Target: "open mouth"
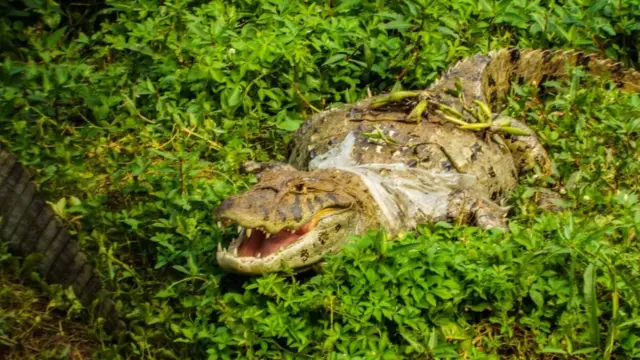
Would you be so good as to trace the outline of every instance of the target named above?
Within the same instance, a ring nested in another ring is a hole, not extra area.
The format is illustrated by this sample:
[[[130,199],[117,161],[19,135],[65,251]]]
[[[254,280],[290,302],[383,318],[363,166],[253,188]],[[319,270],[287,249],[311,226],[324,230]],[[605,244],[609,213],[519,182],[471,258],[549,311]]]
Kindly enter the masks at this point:
[[[299,240],[306,234],[315,228],[319,221],[325,217],[338,211],[337,209],[329,208],[320,211],[309,221],[296,229],[283,229],[276,233],[272,234],[267,232],[261,228],[253,228],[238,226],[239,237],[231,243],[227,251],[231,253],[236,257],[246,257],[261,258],[266,257],[276,252],[281,249],[285,248]],[[223,250],[219,244],[219,251]]]

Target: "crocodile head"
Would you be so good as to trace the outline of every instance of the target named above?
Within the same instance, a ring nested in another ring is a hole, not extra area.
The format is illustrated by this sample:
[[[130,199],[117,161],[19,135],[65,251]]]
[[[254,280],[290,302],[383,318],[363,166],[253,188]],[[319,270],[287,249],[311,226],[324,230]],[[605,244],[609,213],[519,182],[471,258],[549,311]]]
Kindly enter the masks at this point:
[[[283,265],[294,269],[308,266],[317,262],[326,254],[337,249],[346,240],[348,236],[362,231],[366,222],[362,205],[362,195],[359,191],[360,185],[356,176],[335,170],[317,170],[309,172],[299,171],[287,166],[264,170],[259,177],[259,183],[247,192],[227,199],[216,209],[216,217],[220,222],[238,224],[239,235],[226,249],[219,245],[217,259],[220,266],[227,271],[245,274],[257,274],[281,270]]]

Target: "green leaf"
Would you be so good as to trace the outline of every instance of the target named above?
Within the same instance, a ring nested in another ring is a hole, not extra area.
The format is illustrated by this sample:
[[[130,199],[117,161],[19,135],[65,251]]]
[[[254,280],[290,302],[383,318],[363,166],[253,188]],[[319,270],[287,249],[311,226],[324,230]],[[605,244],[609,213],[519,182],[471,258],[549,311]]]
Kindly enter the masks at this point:
[[[163,289],[156,293],[155,297],[162,298],[166,298],[173,297],[176,295],[172,288],[166,288],[168,289]]]
[[[564,350],[560,348],[548,347],[544,347],[542,351],[544,353],[551,353],[562,354],[566,354],[568,353]]]
[[[412,24],[404,21],[402,20],[394,20],[384,25],[384,28],[388,30],[407,30],[411,28]]]
[[[530,297],[539,308],[543,308],[544,306],[544,299],[541,293],[536,290],[532,289],[529,292]]]
[[[58,202],[54,203],[48,202],[49,204],[57,215],[61,217],[65,217],[66,211],[67,199],[63,197],[64,198],[60,198]]]
[[[185,266],[178,265],[174,265],[173,268],[185,274],[190,275],[191,275],[191,272],[184,267]]]
[[[227,103],[230,107],[234,107],[240,104],[242,97],[243,93],[241,88],[240,86],[236,86],[229,97],[227,101]]]
[[[193,340],[195,333],[196,332],[192,329],[188,328],[182,328],[181,330],[183,334],[187,339],[192,340]]]
[[[588,348],[583,348],[572,352],[572,355],[576,355],[585,354],[596,352],[598,351],[598,348],[594,347],[586,347]]]
[[[344,54],[337,54],[332,56],[328,59],[322,64],[324,66],[333,64],[346,58],[346,55]]]
[[[444,300],[451,299],[453,296],[450,290],[445,288],[439,287],[435,287],[437,288],[431,289],[431,292],[439,297]]]
[[[125,223],[130,226],[131,226],[132,230],[136,231],[140,228],[138,227],[142,222],[132,218],[126,218],[128,219],[124,219],[124,223]]]
[[[424,348],[422,344],[416,338],[411,332],[403,327],[399,327],[399,332],[401,336],[405,339],[416,352],[420,353],[424,352]]]
[[[420,242],[414,242],[416,243],[411,243],[398,245],[394,245],[391,249],[387,251],[387,256],[405,255],[419,248],[421,244]]]
[[[76,40],[80,43],[87,44],[89,43],[89,39],[85,33],[81,32],[79,32],[78,35],[78,40]]]
[[[187,263],[188,261],[189,270],[191,275],[195,275],[199,273],[199,269],[196,263],[193,258],[194,257],[190,255],[189,254]]]
[[[66,31],[67,27],[66,26],[57,30],[47,37],[46,43],[46,47],[51,48],[56,48],[58,43],[64,35]]]
[[[302,123],[302,121],[300,120],[296,120],[288,118],[286,118],[278,123],[277,126],[278,128],[289,131],[293,131],[297,130]]]

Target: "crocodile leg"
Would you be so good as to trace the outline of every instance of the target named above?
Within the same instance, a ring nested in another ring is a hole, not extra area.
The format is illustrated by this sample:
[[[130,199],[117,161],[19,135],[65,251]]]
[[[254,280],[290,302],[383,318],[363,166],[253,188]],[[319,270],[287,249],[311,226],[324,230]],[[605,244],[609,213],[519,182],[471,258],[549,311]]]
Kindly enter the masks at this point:
[[[506,208],[497,205],[489,200],[479,198],[468,190],[460,190],[454,192],[449,196],[448,203],[447,216],[458,224],[470,223],[485,229],[494,228],[501,228],[506,229]]]
[[[537,165],[543,174],[547,175],[551,174],[551,162],[546,151],[543,146],[535,135],[535,132],[522,122],[507,116],[500,115],[493,122],[504,121],[509,121],[511,127],[523,130],[531,134],[530,136],[512,136],[508,135],[507,143],[514,159],[514,162],[520,174],[524,174],[534,170]]]

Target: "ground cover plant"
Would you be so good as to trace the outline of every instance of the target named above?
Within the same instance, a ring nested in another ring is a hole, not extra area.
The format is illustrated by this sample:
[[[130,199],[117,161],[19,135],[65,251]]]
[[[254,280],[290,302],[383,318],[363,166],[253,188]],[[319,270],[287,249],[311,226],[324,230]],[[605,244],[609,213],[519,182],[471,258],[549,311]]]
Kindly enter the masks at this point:
[[[237,171],[244,160],[283,159],[290,134],[308,116],[333,104],[355,101],[371,93],[428,86],[443,69],[463,57],[501,47],[571,48],[600,53],[637,69],[640,44],[639,0],[591,1],[357,1],[118,1],[56,2],[49,0],[24,0],[0,4],[0,143],[36,172],[40,186],[95,263],[128,327],[122,334],[107,333],[91,309],[82,310],[70,291],[42,283],[32,271],[34,259],[19,259],[0,248],[0,355],[10,358],[194,359],[269,358],[478,358],[640,358],[640,255],[637,236],[640,226],[640,150],[637,143],[640,130],[640,95],[621,94],[616,88],[576,70],[570,80],[546,83],[552,93],[543,95],[527,87],[515,89],[506,112],[536,129],[554,161],[554,175],[546,179],[527,177],[512,195],[510,233],[449,224],[424,225],[399,239],[389,239],[383,231],[365,234],[313,272],[246,278],[225,274],[216,266],[215,248],[233,236],[233,230],[217,228],[210,215],[222,199],[249,186],[256,180]],[[536,188],[545,183],[562,190],[561,212],[546,212],[535,207]]]

